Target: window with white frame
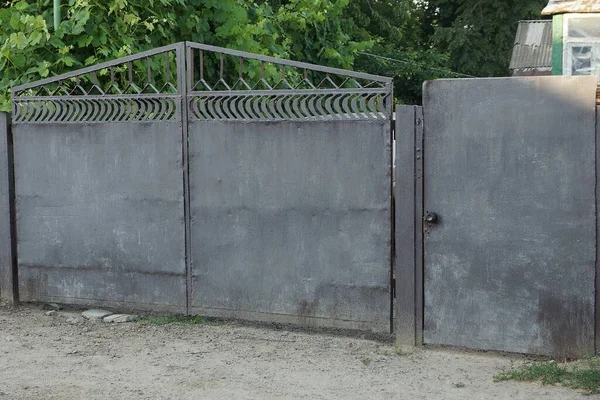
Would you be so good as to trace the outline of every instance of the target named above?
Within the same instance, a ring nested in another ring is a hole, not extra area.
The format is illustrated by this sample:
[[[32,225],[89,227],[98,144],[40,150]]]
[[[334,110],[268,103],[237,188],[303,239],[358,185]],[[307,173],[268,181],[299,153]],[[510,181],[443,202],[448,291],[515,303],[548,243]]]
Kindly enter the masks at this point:
[[[566,14],[564,21],[564,36],[563,74],[568,76],[583,75],[597,75],[600,82],[600,15],[596,14]]]

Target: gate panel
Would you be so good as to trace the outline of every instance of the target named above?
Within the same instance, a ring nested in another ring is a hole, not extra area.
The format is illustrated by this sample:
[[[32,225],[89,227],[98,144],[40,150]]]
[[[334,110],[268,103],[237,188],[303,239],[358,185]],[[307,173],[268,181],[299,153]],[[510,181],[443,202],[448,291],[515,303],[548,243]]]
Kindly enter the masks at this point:
[[[79,124],[63,125],[15,124],[14,135],[20,294],[22,300],[73,302],[99,301],[132,304],[158,304],[181,307],[185,305],[184,223],[181,157],[181,135],[177,135],[180,123],[159,123]]]
[[[424,342],[565,357],[594,354],[594,286],[596,246],[595,187],[595,78],[554,78],[452,80],[427,82],[424,94],[424,213],[436,213],[438,218],[424,227],[424,293],[425,309]]]
[[[190,173],[193,268],[191,310],[199,314],[372,330],[389,332],[390,302],[390,245],[389,130],[386,121],[263,122],[244,123],[208,121],[197,121],[190,124]]]
[[[163,48],[31,85],[15,88],[13,121],[18,249],[19,291],[21,300],[101,305],[186,311],[185,217],[184,209],[181,75],[172,64],[183,64],[183,45]],[[157,65],[164,66],[159,78],[154,70]]]
[[[188,43],[189,171],[191,234],[190,254],[192,266],[190,312],[206,315],[389,332],[391,293],[391,145],[390,141],[391,79]]]
[[[391,293],[391,79],[192,43],[179,43],[13,89],[19,282],[22,300],[131,306],[137,308],[165,309],[217,316],[288,322],[389,332]]]

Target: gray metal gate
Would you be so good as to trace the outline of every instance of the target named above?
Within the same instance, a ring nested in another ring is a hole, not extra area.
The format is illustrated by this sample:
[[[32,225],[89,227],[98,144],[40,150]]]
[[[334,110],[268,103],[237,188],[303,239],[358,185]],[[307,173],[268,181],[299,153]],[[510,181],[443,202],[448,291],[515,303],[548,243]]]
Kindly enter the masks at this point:
[[[43,301],[171,310],[181,312],[186,310],[185,222],[183,188],[184,149],[182,137],[183,74],[177,67],[185,63],[182,46],[173,45],[19,87],[13,89],[13,119],[19,296],[22,301]],[[164,75],[154,74],[157,69],[164,71]]]
[[[399,292],[398,323],[399,339],[406,344],[418,342],[567,357],[578,357],[594,354],[597,335],[595,303],[598,297],[595,283],[597,259],[597,152],[595,94],[597,84],[594,77],[564,78],[472,79],[428,82],[425,86],[423,108],[399,109],[399,131],[406,140],[398,140],[403,166],[420,179],[403,176],[398,184],[404,193],[399,199],[402,206],[399,216],[404,232],[413,230],[416,235],[398,236],[398,265]]]
[[[13,122],[15,163],[19,285],[21,299],[165,309],[218,316],[385,331],[390,330],[391,206],[391,79],[279,59],[188,42],[168,46],[13,89]]]

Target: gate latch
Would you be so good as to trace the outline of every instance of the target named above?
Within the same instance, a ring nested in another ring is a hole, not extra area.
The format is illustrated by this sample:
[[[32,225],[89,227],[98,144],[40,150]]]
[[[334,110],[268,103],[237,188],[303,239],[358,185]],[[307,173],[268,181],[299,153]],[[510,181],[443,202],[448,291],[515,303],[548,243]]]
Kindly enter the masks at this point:
[[[435,213],[431,212],[427,212],[425,218],[426,223],[435,224],[438,222],[438,215]]]

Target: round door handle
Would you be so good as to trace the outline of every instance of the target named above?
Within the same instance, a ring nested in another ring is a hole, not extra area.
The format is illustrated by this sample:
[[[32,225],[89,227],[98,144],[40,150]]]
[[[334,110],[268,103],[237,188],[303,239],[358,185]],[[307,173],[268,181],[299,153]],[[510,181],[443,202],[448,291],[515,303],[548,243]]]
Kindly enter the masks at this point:
[[[434,224],[438,222],[438,215],[435,213],[431,212],[427,212],[425,217],[425,221],[429,223]]]

